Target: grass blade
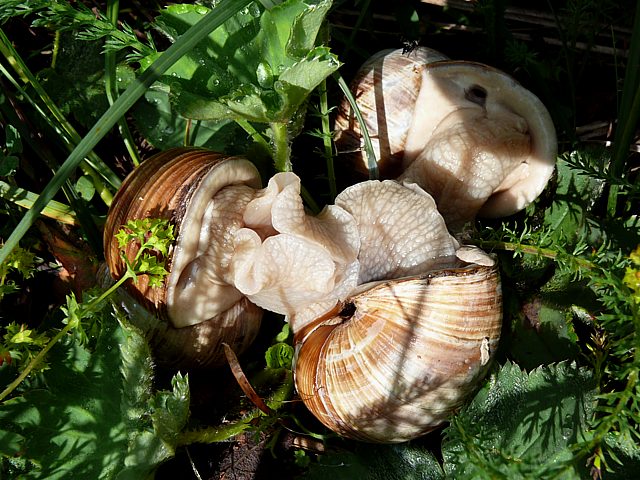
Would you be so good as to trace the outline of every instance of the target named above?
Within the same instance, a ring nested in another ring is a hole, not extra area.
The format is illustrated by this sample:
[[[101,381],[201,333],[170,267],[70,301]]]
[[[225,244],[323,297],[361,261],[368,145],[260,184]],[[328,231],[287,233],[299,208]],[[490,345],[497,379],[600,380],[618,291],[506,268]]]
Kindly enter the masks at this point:
[[[618,117],[618,123],[614,137],[611,171],[614,176],[623,176],[629,154],[629,146],[633,140],[636,128],[640,120],[640,0],[636,5],[633,31],[624,80],[621,102]],[[607,210],[610,216],[616,215],[619,186],[613,184],[609,191]]]
[[[0,250],[0,263],[4,262],[10,253],[18,244],[44,208],[53,198],[64,183],[73,173],[78,165],[86,155],[144,93],[150,85],[154,82],[171,66],[181,57],[188,52],[211,32],[240,10],[250,3],[250,0],[231,0],[221,3],[205,16],[185,34],[179,38],[139,77],[133,82],[103,115],[72,152],[44,189],[29,211],[28,210]]]

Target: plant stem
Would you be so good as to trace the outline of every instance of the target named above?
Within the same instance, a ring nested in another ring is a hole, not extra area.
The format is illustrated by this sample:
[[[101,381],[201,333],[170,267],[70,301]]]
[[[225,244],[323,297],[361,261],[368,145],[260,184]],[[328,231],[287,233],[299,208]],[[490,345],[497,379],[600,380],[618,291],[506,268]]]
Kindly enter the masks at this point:
[[[63,327],[49,342],[30,362],[15,380],[5,388],[5,389],[0,395],[0,402],[15,390],[29,374],[40,362],[52,347],[65,335],[70,331],[73,325],[69,323]]]
[[[26,378],[33,369],[41,362],[52,347],[71,330],[77,326],[75,323],[69,321],[48,343],[29,363],[14,381],[6,387],[4,391],[0,394],[0,403],[17,388]],[[85,316],[90,313],[107,298],[112,294],[126,281],[131,278],[131,274],[127,273],[115,283],[99,297],[93,300],[83,308]]]
[[[319,95],[321,122],[323,144],[324,148],[324,155],[326,164],[329,187],[330,203],[333,202],[337,194],[336,180],[333,157],[333,149],[329,118],[329,111],[326,78],[321,83],[319,89]]]
[[[271,151],[268,141],[252,126],[250,122],[244,119],[235,119],[235,122],[246,132],[250,135],[253,140],[264,148],[267,153]]]
[[[475,242],[474,242],[477,246],[491,250],[495,249],[516,252],[521,252],[527,254],[540,256],[551,259],[555,259],[560,255],[556,251],[548,248],[544,248],[532,245],[508,242],[480,240]],[[588,269],[592,269],[596,267],[592,262],[577,257],[573,257],[577,264],[581,267]]]
[[[37,79],[27,67],[2,30],[0,28],[0,51],[21,77],[25,77],[53,116],[52,118],[44,112],[40,108],[9,75],[7,71],[3,69],[3,73],[30,102],[50,126],[59,133],[70,151],[80,142],[81,137],[58,108]],[[92,160],[93,166],[83,159],[79,164],[85,173],[89,173],[87,169],[93,169],[99,171],[102,177],[114,188],[119,188],[120,180],[114,172],[93,152],[90,150],[85,154]],[[100,184],[95,186],[97,191],[105,195],[103,199],[108,206],[112,199],[111,194],[104,184],[102,184],[102,179],[99,179]]]
[[[12,186],[0,180],[0,198],[3,198],[25,208],[31,208],[39,195],[18,187]],[[73,225],[80,225],[72,208],[65,204],[52,200],[47,205],[42,212],[43,215],[56,220],[62,223]]]
[[[623,176],[628,156],[628,151],[640,119],[640,0],[637,1],[636,6],[633,30],[624,80],[622,96],[618,116],[618,124],[614,136],[611,172],[614,176]],[[608,196],[607,209],[610,216],[616,215],[619,186],[611,185]]]
[[[374,149],[365,123],[355,100],[348,86],[340,74],[337,71],[333,76],[349,103],[356,116],[360,129],[360,133],[364,140],[364,148],[367,159],[367,165],[369,172],[369,179],[378,179],[379,177],[377,162]]]
[[[287,172],[292,170],[290,155],[291,153],[290,148],[289,137],[286,123],[276,122],[269,123],[272,134],[272,140],[273,144],[272,153],[275,169],[280,172]]]
[[[105,90],[109,105],[113,105],[117,97],[116,72],[116,52],[108,49],[105,53]],[[123,116],[118,121],[118,128],[126,148],[135,167],[140,164],[138,152],[132,135]],[[109,21],[113,24],[116,30],[119,10],[119,0],[109,0],[107,3],[107,9],[106,14]]]
[[[10,253],[18,244],[43,209],[55,195],[64,183],[73,173],[82,160],[115,124],[145,92],[169,67],[233,15],[250,3],[250,0],[230,0],[220,3],[187,32],[180,37],[163,53],[137,78],[133,82],[103,115],[76,147],[53,177],[30,209],[26,213],[7,239],[0,251],[0,263],[4,262]]]
[[[251,422],[255,419],[265,415],[257,408],[251,411],[244,417],[232,423],[203,429],[183,432],[178,435],[176,446],[183,446],[195,443],[213,443],[225,441],[241,433],[251,427]],[[286,399],[290,398],[293,386],[293,378],[290,373],[285,381],[276,389],[266,404],[273,410],[278,410]]]

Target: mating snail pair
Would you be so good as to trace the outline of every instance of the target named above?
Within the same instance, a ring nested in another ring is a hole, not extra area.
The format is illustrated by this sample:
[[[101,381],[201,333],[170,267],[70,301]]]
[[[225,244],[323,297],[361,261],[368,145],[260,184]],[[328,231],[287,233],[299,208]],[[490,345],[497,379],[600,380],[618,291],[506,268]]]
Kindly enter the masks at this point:
[[[306,213],[300,197],[300,180],[292,173],[277,173],[263,189],[256,168],[247,160],[195,149],[173,149],[148,159],[126,179],[114,202],[105,227],[105,255],[109,269],[116,278],[124,272],[114,235],[130,218],[168,218],[175,226],[176,240],[168,260],[169,274],[162,288],[150,288],[143,279],[128,285],[122,300],[127,309],[141,302],[150,313],[137,319],[162,358],[184,364],[211,365],[223,362],[222,342],[241,353],[258,332],[263,308],[285,315],[293,330],[296,353],[294,369],[296,387],[302,400],[324,424],[344,436],[367,441],[396,442],[412,439],[438,426],[464,401],[487,371],[501,331],[502,303],[499,276],[494,260],[479,250],[461,246],[451,235],[428,190],[434,185],[419,185],[423,174],[417,164],[449,157],[458,139],[472,151],[465,159],[498,158],[503,152],[495,140],[478,147],[469,147],[468,141],[511,128],[507,120],[515,120],[516,141],[508,136],[504,146],[517,173],[501,172],[493,187],[503,193],[486,193],[485,198],[499,197],[526,172],[531,173],[553,149],[540,147],[537,136],[547,134],[552,142],[556,140],[546,111],[528,91],[527,101],[536,100],[534,115],[547,118],[529,121],[525,107],[493,106],[493,84],[482,83],[503,74],[472,63],[470,69],[488,69],[487,77],[472,78],[473,92],[464,84],[464,67],[446,64],[457,69],[443,74],[452,87],[440,122],[430,113],[435,142],[424,131],[419,134],[428,143],[421,153],[410,136],[390,157],[408,164],[399,180],[365,181],[347,188],[315,218]],[[423,56],[434,52],[420,49],[407,58],[393,51],[364,66],[374,73],[390,59],[412,64],[408,70],[428,80],[431,74]],[[389,128],[379,117],[370,128],[382,154],[387,147]],[[341,137],[359,140],[358,130],[347,114],[336,121]],[[439,180],[436,196],[440,210],[453,190],[450,181]],[[454,231],[461,222],[459,205],[449,213]],[[533,199],[516,193],[518,208]],[[475,192],[471,216],[482,210]],[[499,88],[524,90],[512,81]],[[458,89],[462,92],[462,107],[456,107]],[[132,258],[137,247],[132,244],[125,253]],[[428,97],[427,92],[418,92],[417,98]],[[469,102],[486,112],[479,114]],[[523,145],[529,141],[529,156]]]

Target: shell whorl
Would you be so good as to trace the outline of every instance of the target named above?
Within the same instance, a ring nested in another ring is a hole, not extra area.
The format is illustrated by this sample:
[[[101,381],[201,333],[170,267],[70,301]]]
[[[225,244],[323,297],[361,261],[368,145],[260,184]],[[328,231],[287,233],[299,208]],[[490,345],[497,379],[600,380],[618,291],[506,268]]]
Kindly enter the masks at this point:
[[[364,441],[391,443],[405,441],[427,432],[441,424],[470,394],[486,371],[500,336],[502,309],[501,290],[497,266],[470,265],[465,267],[444,269],[419,276],[376,283],[370,288],[348,299],[331,312],[296,334],[296,385],[303,401],[325,425],[344,436]]]

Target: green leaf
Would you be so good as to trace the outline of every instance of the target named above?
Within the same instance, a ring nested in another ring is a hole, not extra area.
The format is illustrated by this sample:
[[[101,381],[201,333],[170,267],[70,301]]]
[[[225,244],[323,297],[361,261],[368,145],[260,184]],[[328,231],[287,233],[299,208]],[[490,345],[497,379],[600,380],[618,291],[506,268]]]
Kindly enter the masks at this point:
[[[78,41],[73,32],[60,32],[57,49],[56,59],[53,68],[41,70],[40,74],[43,86],[67,118],[73,116],[82,126],[89,127],[93,125],[109,106],[105,93],[104,80],[104,61],[102,53],[104,42],[100,40],[96,41]]]
[[[603,194],[605,184],[603,180],[594,178],[582,172],[572,169],[564,159],[560,158],[557,163],[558,182],[552,205],[545,211],[544,224],[549,227],[553,238],[569,245],[575,245],[580,237],[586,237],[591,239],[593,245],[595,240],[603,235],[596,226],[589,222],[588,213]]]
[[[269,10],[262,11],[258,4],[252,4],[209,35],[208,39],[174,65],[160,81],[169,89],[174,107],[183,117],[204,120],[242,119],[260,123],[287,122],[302,105],[312,90],[325,78],[336,70],[340,64],[336,57],[325,48],[314,48],[318,32],[331,3],[327,0],[308,2],[300,0],[288,0]],[[178,36],[208,11],[201,6],[174,5],[164,10],[159,21],[160,27],[169,35]]]
[[[147,478],[160,463],[173,455],[176,436],[187,421],[189,397],[186,379],[177,376],[173,383],[173,391],[153,393],[152,386],[151,356],[146,342],[135,329],[111,318],[104,325],[93,353],[73,340],[57,345],[50,353],[51,368],[43,374],[45,388],[30,390],[0,405],[0,436],[8,440],[0,442],[0,454],[9,457],[19,451],[22,459],[31,461],[37,467],[26,467],[20,478],[81,479]]]
[[[352,450],[340,449],[330,454],[323,455],[315,462],[310,464],[308,472],[303,478],[313,480],[323,480],[329,478],[333,480],[348,480],[357,479],[380,480],[411,480],[415,479],[430,480],[440,480],[444,478],[442,468],[433,454],[423,447],[409,443],[397,445],[372,445],[355,443]]]
[[[532,369],[542,365],[561,361],[578,359],[580,355],[580,350],[577,344],[578,339],[573,326],[573,314],[570,305],[558,305],[539,297],[532,297],[522,308],[522,314],[514,328],[513,334],[510,338],[509,351],[511,357],[523,368]]]
[[[15,156],[12,155],[4,156],[0,150],[0,176],[10,176],[14,175],[18,168],[19,164],[19,159]]]
[[[268,368],[282,368],[291,369],[294,353],[293,347],[285,343],[276,343],[268,348],[265,354],[266,363]]]
[[[168,92],[157,90],[148,90],[142,100],[138,102],[131,112],[137,128],[147,141],[157,148],[164,149],[183,146],[188,132],[188,144],[230,154],[245,152],[250,140],[245,132],[234,122],[229,120],[215,121],[197,121],[189,125],[189,120],[177,113],[170,103]],[[195,115],[192,119],[198,119],[202,117]]]
[[[23,151],[21,139],[18,130],[15,126],[11,125],[5,125],[5,139],[6,153],[9,155],[19,154]]]
[[[89,176],[82,176],[76,181],[75,188],[77,192],[84,200],[89,201],[92,199],[95,193],[95,188],[93,183]]]
[[[609,460],[604,477],[607,480],[624,480],[634,478],[640,470],[640,448],[637,441],[634,441],[630,434],[622,434],[616,432],[607,434],[605,438],[605,446],[609,455],[615,456],[618,461]]]
[[[583,473],[582,463],[577,464],[570,446],[584,439],[588,421],[594,409],[595,382],[591,371],[577,367],[574,363],[565,362],[538,368],[528,374],[513,363],[506,363],[476,396],[473,401],[456,416],[446,430],[442,449],[446,474],[451,478],[507,478],[511,479],[546,478],[579,479]]]

